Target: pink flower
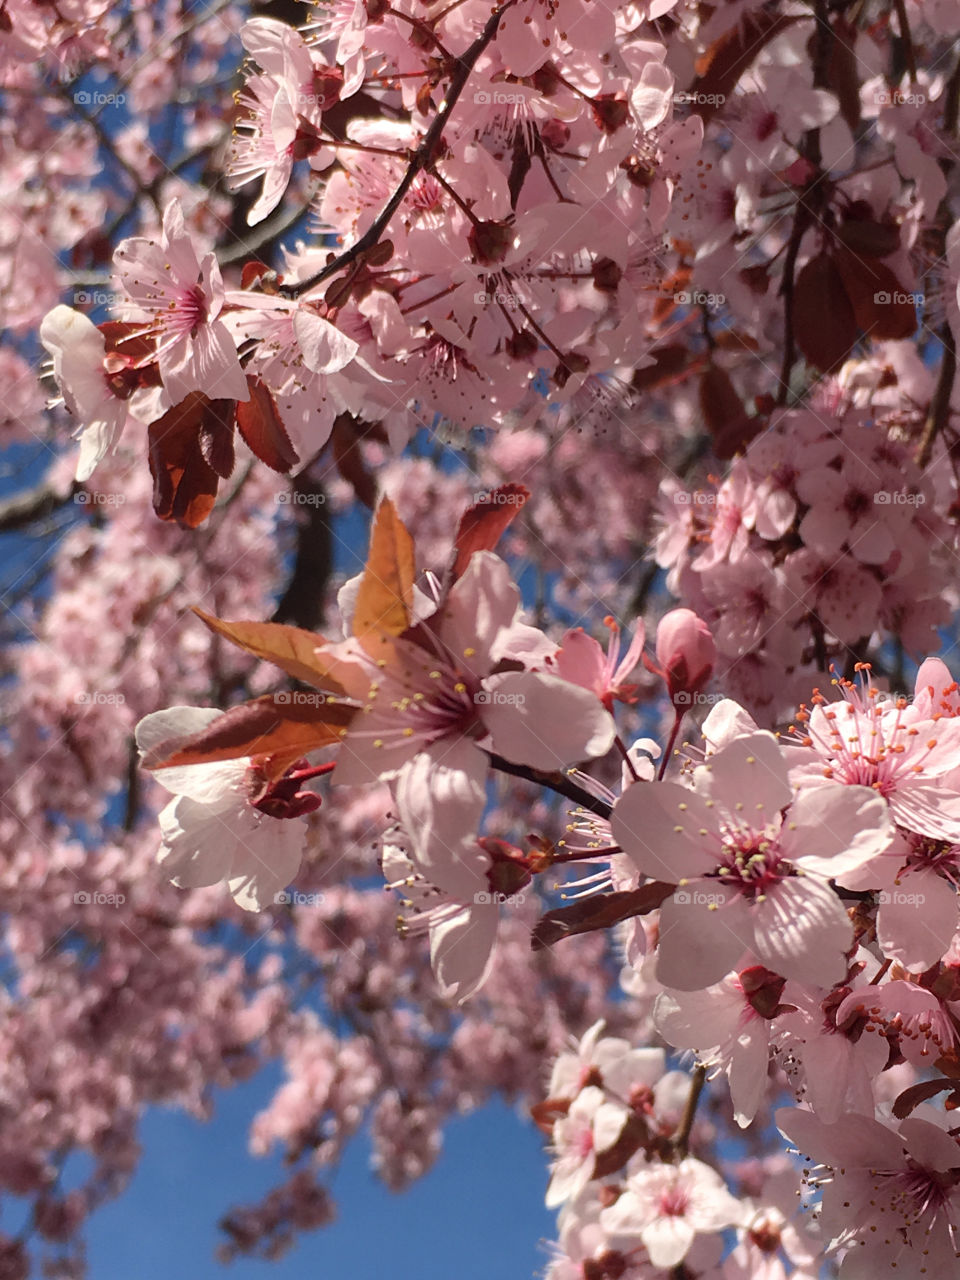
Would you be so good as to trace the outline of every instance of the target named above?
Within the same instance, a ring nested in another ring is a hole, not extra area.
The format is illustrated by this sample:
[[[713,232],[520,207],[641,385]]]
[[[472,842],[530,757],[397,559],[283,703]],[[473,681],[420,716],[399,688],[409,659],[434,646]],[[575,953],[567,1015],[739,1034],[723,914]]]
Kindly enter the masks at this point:
[[[943,786],[943,776],[960,767],[960,719],[925,718],[926,700],[911,708],[905,699],[881,698],[869,679],[869,669],[863,668],[861,689],[848,680],[836,681],[844,700],[831,704],[817,692],[812,710],[799,713],[803,745],[813,749],[814,757],[808,762],[800,752],[791,776],[795,784],[807,790],[837,783],[873,789],[888,802],[893,818],[901,826],[934,839],[960,841],[960,794]]]
[[[477,552],[436,612],[418,625],[419,641],[395,639],[381,665],[365,660],[355,641],[345,642],[344,655],[367,661],[365,708],[355,719],[343,743],[337,765],[337,782],[360,785],[381,779],[392,783],[402,826],[410,836],[413,858],[433,882],[455,896],[472,895],[486,858],[474,838],[486,801],[486,781],[489,763],[484,746],[511,761],[548,772],[608,752],[614,740],[614,721],[593,694],[548,673],[497,669],[509,657],[522,663],[525,653],[540,661],[544,636],[521,622],[519,593],[504,562],[490,552]]]
[[[563,679],[594,692],[608,710],[612,711],[612,701],[632,702],[636,700],[636,685],[627,684],[627,679],[640,661],[645,640],[645,630],[642,620],[636,619],[632,641],[624,657],[620,659],[620,629],[615,620],[609,616],[604,621],[610,632],[607,653],[604,654],[600,644],[581,628],[568,630],[563,636],[560,648],[550,665]]]
[[[549,1094],[551,1098],[573,1098],[589,1084],[609,1088],[623,1098],[628,1098],[632,1087],[637,1083],[651,1089],[666,1071],[664,1050],[654,1048],[634,1049],[626,1039],[603,1036],[604,1022],[598,1021],[583,1035],[574,1052],[561,1053],[555,1061],[550,1079]]]
[[[104,336],[88,317],[64,305],[58,305],[48,312],[41,323],[39,334],[41,342],[53,358],[53,372],[67,408],[79,421],[80,449],[76,474],[77,482],[87,481],[104,457],[115,449],[127,417],[127,405],[110,385],[104,362],[106,354]]]
[[[150,317],[142,332],[157,338],[156,356],[163,384],[173,404],[181,402],[192,391],[202,392],[213,399],[249,400],[249,390],[229,330],[219,316],[225,299],[219,266],[213,251],[199,259],[185,226],[180,203],[173,199],[165,209],[160,244],[140,237],[124,240],[115,251],[116,272],[133,306]]]
[[[924,970],[941,958],[948,949],[960,923],[960,903],[957,896],[957,887],[960,880],[960,844],[910,832],[899,832],[896,840],[883,855],[841,879],[842,886],[856,890],[877,891],[878,909],[876,924],[877,940],[885,955],[913,970]]]
[[[259,911],[275,902],[277,893],[290,883],[299,868],[307,829],[297,818],[319,805],[319,796],[301,791],[295,777],[264,790],[262,777],[258,777],[249,758],[158,769],[153,776],[176,797],[161,812],[159,819],[163,840],[157,859],[174,884],[182,888],[206,887],[225,880],[237,904],[247,911]],[[147,715],[137,724],[136,739],[141,755],[165,741],[198,733],[221,715],[219,709],[179,706]]]
[[[329,74],[325,81],[320,67],[316,76],[309,48],[295,29],[274,19],[256,18],[243,23],[240,34],[245,49],[254,57],[267,74],[250,76],[237,102],[248,114],[237,121],[233,150],[226,167],[228,184],[233,191],[259,178],[263,179],[262,192],[246,216],[249,226],[258,224],[278,205],[289,182],[295,160],[309,158],[312,166],[320,168],[332,163],[334,153],[320,142],[321,109],[326,96],[334,103],[339,95],[340,72]]]
[[[781,1109],[776,1114],[778,1129],[806,1155],[823,1164],[827,1171],[819,1218],[831,1251],[856,1246],[841,1268],[841,1276],[858,1277],[894,1275],[944,1277],[956,1274],[958,1256],[957,1233],[960,1228],[960,1149],[955,1139],[937,1125],[915,1115],[901,1123],[898,1132],[871,1118],[859,1115],[843,1115],[835,1124],[825,1124],[808,1110]]]
[[[545,1201],[547,1208],[555,1208],[580,1194],[594,1175],[597,1155],[609,1149],[617,1140],[629,1115],[628,1107],[609,1100],[603,1089],[591,1085],[583,1089],[571,1104],[567,1113],[554,1123],[553,1140],[556,1157]]]
[[[467,900],[458,900],[427,882],[407,853],[408,840],[400,828],[396,828],[384,838],[381,866],[389,887],[402,891],[406,898],[404,905],[416,913],[403,919],[403,932],[429,931],[431,964],[442,995],[462,1004],[484,985],[492,966],[500,911],[495,895],[480,890]]]
[[[676,1048],[697,1050],[699,1061],[727,1075],[736,1122],[743,1128],[751,1124],[766,1090],[770,1043],[784,980],[761,966],[753,966],[738,973],[731,973],[721,982],[699,992],[666,992],[659,996],[654,1011],[655,1025],[662,1036]]]
[[[881,799],[866,788],[807,791],[794,800],[786,763],[773,734],[759,733],[734,739],[694,771],[692,788],[671,782],[633,784],[617,802],[612,819],[613,837],[646,875],[681,886],[661,907],[658,978],[664,985],[686,991],[707,987],[738,966],[745,950],[780,976],[827,986],[844,977],[852,932],[846,911],[827,880],[861,865],[889,845],[894,830]]]
[[[889,1045],[879,1036],[865,1035],[863,1019],[845,1010],[842,1018],[840,1011],[849,988],[845,986],[828,992],[797,983],[787,983],[783,997],[784,1003],[794,1007],[794,1012],[786,1012],[777,1018],[778,1044],[782,1062],[797,1091],[825,1122],[832,1122],[847,1110],[872,1115],[875,1108],[874,1086],[889,1057]]]
[[[654,1266],[666,1269],[677,1266],[685,1257],[697,1234],[718,1232],[736,1223],[741,1215],[740,1205],[728,1191],[721,1177],[710,1167],[693,1158],[687,1158],[676,1165],[663,1165],[638,1171],[628,1178],[623,1191],[613,1205],[601,1212],[600,1219],[602,1227],[612,1235],[640,1236]]]

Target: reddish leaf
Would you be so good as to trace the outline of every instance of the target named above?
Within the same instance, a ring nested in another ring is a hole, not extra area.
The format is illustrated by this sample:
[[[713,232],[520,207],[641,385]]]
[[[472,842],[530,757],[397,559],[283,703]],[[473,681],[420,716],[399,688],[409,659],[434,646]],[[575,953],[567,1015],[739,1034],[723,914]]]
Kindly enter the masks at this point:
[[[857,340],[857,324],[853,308],[844,290],[840,273],[831,257],[821,253],[808,260],[795,281],[791,310],[791,321],[796,341],[808,363],[825,372],[833,372],[846,360]]]
[[[862,65],[854,47],[859,35],[857,25],[837,15],[833,22],[833,37],[831,41],[826,71],[827,86],[837,96],[840,106],[840,114],[852,132],[856,132],[861,120],[860,83],[860,69]]]
[[[660,906],[663,901],[675,891],[676,886],[653,880],[636,890],[608,893],[596,898],[587,898],[569,906],[548,911],[537,923],[533,931],[531,942],[534,950],[546,949],[566,937],[607,928],[633,917],[648,913]]]
[[[294,678],[340,695],[345,695],[344,687],[336,678],[337,669],[343,665],[335,659],[315,651],[327,643],[323,637],[312,632],[288,625],[268,622],[246,621],[228,622],[207,614],[195,606],[192,610],[210,629],[258,658],[272,663]]]
[[[393,502],[383,497],[375,515],[368,558],[356,598],[353,627],[354,633],[360,639],[400,635],[410,626],[415,570],[414,548],[411,536],[397,514]]]
[[[202,456],[219,477],[226,479],[232,474],[235,462],[234,437],[235,402],[231,400],[219,400],[210,402],[201,419],[199,434],[199,443]]]
[[[916,307],[891,269],[876,258],[868,259],[841,247],[835,255],[835,262],[846,293],[852,306],[857,325],[867,337],[877,340],[894,340],[911,338],[917,329]]]
[[[900,245],[900,229],[894,224],[877,222],[871,218],[861,219],[854,218],[843,223],[837,230],[837,237],[846,248],[863,257],[884,257],[896,252]]]
[[[956,1088],[956,1081],[948,1078],[922,1081],[909,1087],[900,1093],[893,1104],[893,1114],[899,1119],[905,1119],[917,1106],[942,1092]]]
[[[292,761],[313,750],[341,741],[344,731],[357,709],[332,699],[332,695],[319,705],[280,700],[284,695],[268,695],[229,709],[199,733],[157,744],[144,758],[144,766],[149,769],[213,762],[248,757],[269,757],[270,777],[281,776]]]
[[[223,421],[234,401],[212,402],[199,392],[194,392],[148,427],[149,461],[154,483],[153,503],[156,514],[163,520],[174,520],[190,528],[198,527],[207,518],[215,503],[219,480],[217,473],[204,458],[200,443],[201,431],[212,421]]]
[[[670,382],[685,374],[692,357],[684,343],[664,344],[650,352],[654,359],[654,363],[647,365],[635,371],[631,380],[631,385],[636,391],[649,390]]]
[[[252,258],[244,263],[241,273],[241,288],[245,290],[249,289],[263,277],[272,274],[272,268],[260,261]]]
[[[144,336],[142,323],[108,321],[97,326],[105,338],[105,349],[107,353],[121,356],[125,361],[129,360],[136,364],[150,364],[155,361],[157,340],[155,335]]]
[[[358,500],[371,509],[375,506],[378,494],[377,484],[365,465],[360,443],[360,436],[354,419],[349,414],[340,414],[336,420],[331,435],[331,445],[334,462],[341,477],[350,484]]]
[[[700,56],[695,65],[697,77],[691,89],[692,109],[706,121],[721,107],[764,46],[798,20],[797,16],[777,15],[766,10],[759,9],[746,14],[720,37]]]
[[[568,1113],[570,1105],[570,1099],[552,1099],[548,1098],[531,1106],[530,1114],[538,1128],[548,1136],[552,1134],[555,1121]]]
[[[236,415],[237,427],[249,448],[265,465],[282,474],[287,474],[299,459],[277,410],[272,394],[260,377],[247,375],[247,383],[250,394],[250,401],[237,403]]]
[[[750,441],[762,428],[762,420],[750,418],[727,372],[717,365],[710,364],[701,375],[699,389],[700,408],[705,422],[713,437],[713,451],[719,459],[730,459]]]
[[[473,553],[482,550],[493,550],[509,525],[530,496],[529,490],[523,485],[509,483],[499,487],[481,499],[466,511],[460,520],[455,542],[456,557],[453,570],[453,578],[459,578],[465,570]]]

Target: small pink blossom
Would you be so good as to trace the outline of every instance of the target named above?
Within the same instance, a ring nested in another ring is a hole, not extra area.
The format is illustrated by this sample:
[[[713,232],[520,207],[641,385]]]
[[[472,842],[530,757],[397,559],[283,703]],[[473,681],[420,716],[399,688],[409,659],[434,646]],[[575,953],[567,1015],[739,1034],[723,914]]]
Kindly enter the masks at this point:
[[[164,213],[160,243],[139,237],[123,240],[114,253],[116,272],[133,307],[148,319],[141,332],[157,339],[156,357],[164,387],[174,405],[195,390],[215,399],[249,400],[249,390],[229,330],[219,317],[224,304],[223,282],[215,254],[209,251],[200,259],[186,228],[179,201],[171,200]]]
[[[696,1159],[688,1157],[676,1165],[662,1165],[639,1170],[628,1177],[624,1189],[614,1204],[600,1213],[601,1224],[611,1235],[640,1237],[654,1266],[671,1269],[682,1262],[698,1234],[719,1232],[736,1223],[741,1215],[740,1205],[728,1191],[722,1179],[713,1169]]]
[[[647,876],[680,886],[661,906],[658,978],[664,985],[687,991],[709,986],[737,967],[746,950],[780,976],[828,986],[843,977],[852,934],[846,911],[828,882],[829,878],[857,868],[888,846],[894,832],[882,800],[867,788],[807,791],[795,798],[788,779],[788,766],[773,734],[761,733],[734,739],[693,772],[692,787],[670,782],[633,784],[616,804],[611,827],[618,844]]]
[[[289,786],[255,803],[258,780],[252,775],[250,758],[156,769],[155,778],[175,796],[158,816],[163,839],[157,860],[174,884],[182,888],[206,887],[225,880],[237,904],[248,911],[260,911],[275,902],[277,893],[292,881],[299,867],[307,831],[299,816],[320,804],[318,796]],[[136,739],[141,754],[164,742],[202,731],[222,714],[218,709],[180,706],[149,714],[137,724]]]

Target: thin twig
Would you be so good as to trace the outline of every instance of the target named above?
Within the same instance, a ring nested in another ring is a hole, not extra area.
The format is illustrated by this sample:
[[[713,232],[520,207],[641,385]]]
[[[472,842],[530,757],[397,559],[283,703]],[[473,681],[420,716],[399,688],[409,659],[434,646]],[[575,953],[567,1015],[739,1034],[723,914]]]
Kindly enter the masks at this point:
[[[680,1123],[671,1140],[671,1144],[678,1159],[682,1160],[687,1158],[689,1139],[700,1098],[703,1092],[706,1076],[706,1068],[702,1065],[698,1065],[693,1071],[690,1090]]]
[[[452,77],[445,97],[437,114],[416,151],[412,154],[406,172],[384,208],[365,233],[354,245],[306,280],[290,286],[281,286],[279,292],[286,298],[298,298],[331,276],[347,268],[376,245],[419,174],[433,162],[442,133],[479,58],[495,37],[503,14],[515,4],[518,0],[505,0],[491,15],[479,36],[458,61],[459,65]]]
[[[612,813],[612,806],[605,801],[592,795],[561,773],[542,773],[521,765],[515,764],[494,753],[490,753],[490,763],[492,767],[502,772],[551,789],[579,806],[608,820]]]

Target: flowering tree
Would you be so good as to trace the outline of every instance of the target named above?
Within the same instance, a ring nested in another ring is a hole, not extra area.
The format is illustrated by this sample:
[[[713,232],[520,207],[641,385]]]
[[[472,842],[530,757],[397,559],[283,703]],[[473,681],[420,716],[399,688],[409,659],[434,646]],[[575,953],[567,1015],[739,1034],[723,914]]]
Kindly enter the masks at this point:
[[[0,204],[6,488],[0,524],[8,549],[2,809],[5,981],[0,991],[0,1191],[30,1204],[24,1232],[0,1238],[0,1275],[81,1276],[83,1222],[131,1177],[142,1109],[159,1102],[206,1115],[215,1092],[280,1059],[288,1078],[251,1126],[253,1152],[283,1149],[290,1176],[258,1205],[224,1206],[222,1257],[274,1257],[334,1214],[328,1177],[353,1137],[370,1133],[378,1176],[398,1190],[430,1168],[448,1116],[500,1093],[524,1105],[544,1133],[546,1204],[560,1213],[547,1280],[764,1280],[955,1275],[960,1241],[960,707],[956,578],[960,475],[957,5],[942,0],[695,3],[691,0],[325,0],[291,3],[0,0],[0,131],[8,180]]]

